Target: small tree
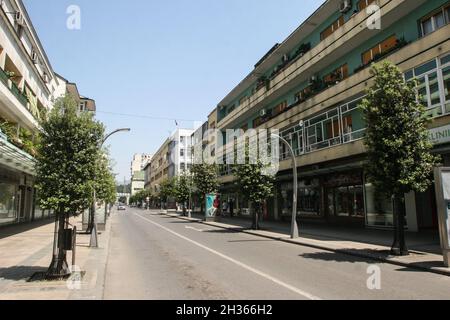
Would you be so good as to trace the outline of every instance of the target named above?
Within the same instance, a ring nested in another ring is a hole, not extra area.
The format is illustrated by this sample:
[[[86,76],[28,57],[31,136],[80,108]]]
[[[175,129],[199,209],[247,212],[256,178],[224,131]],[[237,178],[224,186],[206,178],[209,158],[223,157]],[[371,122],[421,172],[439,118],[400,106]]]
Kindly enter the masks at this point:
[[[367,96],[363,101],[361,106],[364,112],[367,125],[367,136],[365,142],[367,148],[368,158],[367,172],[371,181],[378,192],[393,198],[395,237],[392,249],[392,254],[399,255],[408,255],[404,231],[405,222],[404,211],[404,195],[410,191],[423,192],[431,185],[433,167],[438,163],[438,158],[431,154],[432,145],[429,139],[427,127],[429,120],[425,112],[425,107],[419,103],[415,81],[406,83],[399,68],[389,62],[383,62],[373,66],[372,71],[375,81]]]
[[[193,181],[201,200],[201,210],[203,214],[204,212],[205,205],[206,199],[206,195],[212,193],[218,192],[219,185],[217,171],[217,166],[208,164],[204,164],[196,164],[192,166]]]
[[[183,215],[186,216],[186,204],[189,200],[191,192],[191,177],[188,173],[183,173],[183,174],[176,178],[175,183],[175,191],[174,189],[175,197],[177,202],[182,204],[183,211]]]
[[[250,164],[247,160],[245,164],[240,164],[234,165],[233,171],[236,178],[236,183],[241,192],[254,206],[252,214],[252,229],[259,230],[259,218],[262,213],[263,206],[267,199],[271,198],[273,196],[274,186],[274,176],[266,173],[267,166],[258,160],[255,164]]]
[[[162,202],[163,203],[167,203],[170,198],[175,197],[175,181],[172,177],[161,182],[159,193],[159,196]]]
[[[56,216],[55,229],[55,235],[52,261],[47,273],[47,277],[54,278],[60,278],[70,274],[66,259],[65,234],[66,222],[71,214],[77,215],[89,208],[93,199],[94,178],[97,172],[96,160],[101,156],[99,145],[104,133],[104,127],[93,119],[92,115],[86,113],[78,114],[77,102],[69,95],[56,101],[55,105],[49,115],[41,123],[42,130],[41,135],[41,142],[38,148],[36,169],[37,173],[37,187],[39,194],[41,208],[49,210],[53,210]]]
[[[104,157],[101,158],[97,163],[97,172],[95,181],[97,194],[97,199],[103,201],[106,207],[107,206],[115,202],[116,198],[116,185],[115,178],[112,172],[110,165],[111,162],[107,156],[107,153],[104,153]]]

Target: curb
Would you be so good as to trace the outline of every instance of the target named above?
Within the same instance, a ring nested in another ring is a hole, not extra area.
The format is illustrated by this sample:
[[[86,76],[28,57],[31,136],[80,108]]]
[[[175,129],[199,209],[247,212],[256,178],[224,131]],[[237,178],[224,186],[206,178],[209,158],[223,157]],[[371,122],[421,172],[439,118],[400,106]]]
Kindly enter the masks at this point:
[[[446,270],[439,270],[411,263],[396,261],[390,258],[385,258],[372,254],[368,253],[356,252],[350,249],[335,249],[324,246],[317,245],[305,242],[294,241],[291,239],[267,235],[261,234],[256,232],[230,226],[228,227],[218,225],[195,218],[191,218],[165,213],[161,213],[159,214],[187,221],[191,221],[210,226],[217,228],[234,231],[259,237],[283,242],[316,249],[348,255],[356,257],[364,258],[399,266],[432,273],[450,277],[450,268]]]

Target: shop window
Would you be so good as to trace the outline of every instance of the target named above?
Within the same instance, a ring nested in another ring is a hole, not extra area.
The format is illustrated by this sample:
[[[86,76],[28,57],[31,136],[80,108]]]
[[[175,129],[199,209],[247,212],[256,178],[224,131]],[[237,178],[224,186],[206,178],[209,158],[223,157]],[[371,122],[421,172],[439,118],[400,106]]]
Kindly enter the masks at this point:
[[[365,186],[366,213],[367,217],[367,225],[370,227],[393,227],[393,207],[392,200],[376,191],[375,187],[372,184],[368,183]]]
[[[16,185],[12,183],[0,182],[0,225],[4,224],[9,223],[15,222],[17,218],[17,209],[16,211],[18,190]]]
[[[377,59],[382,55],[390,51],[398,45],[397,36],[393,35],[362,54],[362,61],[364,65],[366,65]]]
[[[345,23],[344,16],[341,16],[334,22],[322,32],[320,36],[322,41],[328,37],[341,27]]]
[[[365,9],[374,2],[376,1],[374,0],[361,0],[359,1],[358,2],[358,9],[359,11],[363,11]]]

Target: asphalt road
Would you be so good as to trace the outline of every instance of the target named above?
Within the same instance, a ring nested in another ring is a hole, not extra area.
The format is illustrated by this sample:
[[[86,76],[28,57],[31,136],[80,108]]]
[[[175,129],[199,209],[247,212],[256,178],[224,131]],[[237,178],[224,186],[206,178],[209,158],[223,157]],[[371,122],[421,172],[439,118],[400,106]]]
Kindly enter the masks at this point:
[[[387,264],[383,264],[365,259],[269,240],[246,234],[238,233],[160,215],[155,212],[129,209],[113,215],[110,246],[105,280],[104,299],[187,300],[217,299],[248,300],[285,299],[292,300],[315,299],[450,299],[450,277],[443,276]],[[370,276],[368,269],[374,266],[380,268],[380,289],[369,290],[367,283]]]

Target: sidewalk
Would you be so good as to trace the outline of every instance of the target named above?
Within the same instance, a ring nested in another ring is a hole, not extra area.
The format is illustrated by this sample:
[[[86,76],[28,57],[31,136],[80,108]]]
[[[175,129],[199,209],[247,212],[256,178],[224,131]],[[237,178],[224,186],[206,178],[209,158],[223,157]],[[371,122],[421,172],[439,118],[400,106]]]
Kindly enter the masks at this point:
[[[92,300],[101,299],[103,294],[105,268],[109,243],[110,226],[109,222],[106,231],[99,235],[99,249],[89,249],[90,235],[77,234],[76,263],[82,270],[86,272],[82,280],[80,290],[69,290],[66,281],[55,281],[49,282],[39,281],[27,282],[34,273],[46,271],[51,261],[53,244],[54,219],[23,225],[11,226],[0,229],[0,300],[69,300],[73,299],[80,300]],[[81,230],[81,217],[71,219],[71,224],[76,225],[78,230]],[[68,252],[67,261],[71,265],[72,252]]]
[[[433,232],[425,233],[407,233],[407,243],[411,252],[411,256],[403,257],[390,256],[390,248],[393,238],[393,231],[362,229],[314,224],[303,224],[299,225],[300,239],[290,239],[290,224],[278,222],[261,222],[262,230],[256,231],[249,229],[251,225],[250,219],[240,218],[220,217],[220,222],[204,222],[201,214],[193,214],[191,219],[169,212],[167,215],[216,227],[233,230],[262,237],[315,248],[327,251],[352,255],[401,266],[411,269],[426,271],[443,275],[450,276],[450,269],[444,266],[440,245],[439,235]]]

